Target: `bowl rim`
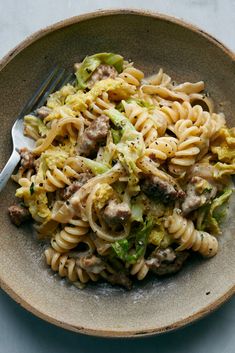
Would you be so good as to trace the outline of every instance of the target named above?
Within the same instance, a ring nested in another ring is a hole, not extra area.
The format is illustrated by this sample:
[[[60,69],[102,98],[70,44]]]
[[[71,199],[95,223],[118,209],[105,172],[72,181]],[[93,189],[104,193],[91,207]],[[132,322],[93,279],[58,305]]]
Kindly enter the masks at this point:
[[[113,9],[101,9],[68,18],[52,24],[37,31],[28,36],[11,50],[6,53],[0,61],[0,71],[18,54],[27,47],[41,38],[56,30],[61,29],[74,24],[95,18],[104,17],[112,15],[136,15],[149,17],[176,24],[202,36],[215,45],[220,49],[235,62],[235,53],[210,34],[190,23],[173,16],[169,16],[155,11],[151,11],[143,9],[121,8],[115,8]],[[180,328],[193,322],[203,317],[212,312],[224,303],[235,294],[235,284],[230,287],[225,293],[208,305],[186,318],[177,321],[170,325],[161,327],[156,327],[145,329],[126,331],[93,329],[86,327],[75,326],[59,320],[49,315],[41,309],[37,309],[24,299],[1,278],[0,279],[0,286],[8,295],[25,309],[40,318],[50,323],[68,330],[93,336],[110,337],[132,337],[149,336],[171,331]]]

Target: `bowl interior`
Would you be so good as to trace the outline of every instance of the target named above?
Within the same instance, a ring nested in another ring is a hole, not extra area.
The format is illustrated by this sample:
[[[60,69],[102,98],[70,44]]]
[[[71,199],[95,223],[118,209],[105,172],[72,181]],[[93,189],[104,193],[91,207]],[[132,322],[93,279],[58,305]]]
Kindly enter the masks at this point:
[[[70,329],[92,334],[113,336],[141,334],[164,331],[184,324],[211,310],[228,296],[234,288],[235,248],[234,234],[235,224],[233,216],[235,209],[234,201],[230,203],[229,216],[223,227],[223,234],[220,239],[220,250],[217,256],[207,261],[198,260],[188,264],[178,275],[160,280],[152,279],[139,284],[130,293],[118,288],[112,288],[108,285],[89,286],[81,291],[60,280],[46,268],[42,255],[43,247],[35,238],[32,228],[28,225],[18,229],[10,223],[7,213],[7,207],[13,202],[15,186],[11,181],[0,195],[1,226],[0,231],[0,277],[3,288],[25,307],[45,319]],[[60,24],[38,36],[37,40],[29,40],[29,44],[12,59],[9,57],[0,74],[0,113],[2,133],[0,143],[0,167],[4,165],[11,152],[11,127],[17,114],[28,98],[55,63],[69,69],[88,54],[105,51],[116,52],[131,60],[148,75],[154,73],[161,67],[178,82],[204,80],[207,88],[220,111],[224,111],[229,125],[235,125],[235,102],[234,98],[235,86],[235,63],[225,50],[208,37],[196,31],[164,18],[142,13],[112,11],[105,14],[89,15]]]

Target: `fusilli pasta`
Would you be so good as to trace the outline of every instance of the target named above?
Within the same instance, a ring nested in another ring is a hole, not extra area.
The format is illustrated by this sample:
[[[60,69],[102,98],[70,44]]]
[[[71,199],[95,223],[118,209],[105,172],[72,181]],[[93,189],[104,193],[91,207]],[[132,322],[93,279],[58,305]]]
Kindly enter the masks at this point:
[[[85,237],[84,235],[89,231],[89,223],[81,220],[72,220],[68,223],[70,224],[65,225],[63,229],[56,234],[54,238],[51,239],[51,244],[52,246],[56,251],[61,253],[66,252],[74,248],[80,243],[84,243],[88,245],[90,249],[94,249],[94,245],[92,241],[89,237]]]
[[[185,218],[181,216],[181,210],[175,209],[172,216],[168,217],[165,222],[165,226],[170,234],[181,244],[177,249],[179,251],[192,248],[193,251],[197,251],[206,257],[212,257],[217,253],[218,249],[218,243],[217,239],[213,236],[206,232],[196,230],[194,226],[192,221]]]

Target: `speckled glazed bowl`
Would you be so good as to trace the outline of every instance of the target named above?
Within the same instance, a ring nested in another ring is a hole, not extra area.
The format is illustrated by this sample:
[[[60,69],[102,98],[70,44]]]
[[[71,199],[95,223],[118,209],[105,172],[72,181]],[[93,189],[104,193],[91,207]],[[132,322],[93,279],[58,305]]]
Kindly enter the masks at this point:
[[[27,226],[18,229],[10,223],[7,213],[7,207],[13,202],[15,186],[11,181],[0,195],[1,226],[0,231],[0,279],[1,287],[22,306],[36,315],[52,323],[77,332],[103,336],[129,336],[153,334],[175,329],[193,321],[212,311],[232,295],[235,290],[235,222],[234,218],[235,202],[230,203],[229,214],[220,239],[220,250],[217,256],[209,260],[198,260],[188,264],[179,274],[162,280],[152,279],[136,285],[130,292],[107,285],[89,286],[83,290],[79,290],[61,281],[46,268],[42,254],[42,247],[35,239],[31,228]],[[72,18],[54,25],[32,35],[6,56],[0,63],[0,108],[1,128],[0,151],[0,168],[4,165],[10,154],[11,148],[10,130],[16,115],[54,63],[72,70],[72,65],[88,54],[105,51],[117,52],[134,61],[136,66],[150,74],[162,67],[176,80],[183,82],[187,80],[195,81],[203,79],[216,102],[221,104],[230,125],[235,125],[235,57],[221,43],[198,29],[174,19],[142,11],[122,10],[97,12]]]

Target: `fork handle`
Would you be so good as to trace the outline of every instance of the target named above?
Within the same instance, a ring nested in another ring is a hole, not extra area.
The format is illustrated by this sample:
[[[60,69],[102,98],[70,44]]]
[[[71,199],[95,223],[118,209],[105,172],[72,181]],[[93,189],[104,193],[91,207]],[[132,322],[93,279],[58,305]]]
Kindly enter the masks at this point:
[[[0,192],[2,191],[13,172],[15,168],[19,162],[20,161],[20,157],[19,153],[15,150],[14,149],[8,161],[0,174]]]

